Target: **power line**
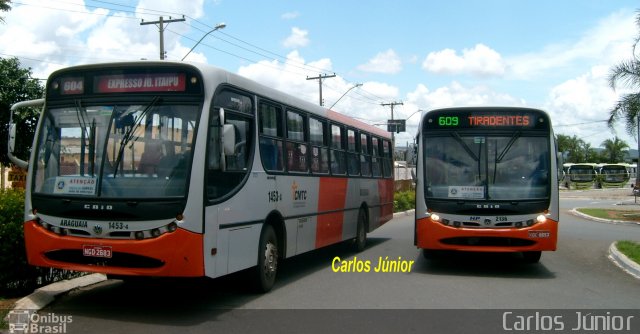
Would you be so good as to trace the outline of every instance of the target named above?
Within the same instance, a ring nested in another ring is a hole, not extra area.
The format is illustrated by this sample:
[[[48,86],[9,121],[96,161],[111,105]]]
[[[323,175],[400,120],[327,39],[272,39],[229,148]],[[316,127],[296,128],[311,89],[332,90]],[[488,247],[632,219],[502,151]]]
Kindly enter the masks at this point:
[[[597,123],[608,122],[608,120],[598,120],[594,121],[584,122],[579,123],[569,124],[553,125],[554,128],[557,127],[574,126],[592,124]]]
[[[327,72],[327,69],[323,69],[315,66],[306,64],[271,51],[224,32],[218,32],[230,39],[215,37],[226,43],[235,47],[251,53],[256,54],[269,60],[283,61],[286,65],[306,71],[321,72]],[[74,3],[66,1],[57,1],[59,2],[84,8],[102,9],[138,15],[156,15],[160,14],[176,16],[180,15],[199,25],[210,29],[210,26],[197,19],[183,14],[149,8],[141,8],[119,3],[112,1],[90,0],[90,2],[108,5],[109,6],[100,6]],[[100,13],[72,9],[39,5],[13,1],[13,5],[20,5],[31,6],[53,10],[69,12],[74,12],[87,15],[96,15],[108,17],[114,17],[139,20],[138,18],[125,15],[117,15],[117,13]],[[277,70],[296,74],[302,76],[303,74],[276,67],[261,61],[256,61],[234,53],[202,44],[216,51],[221,52],[240,59],[263,66],[271,67]],[[348,97],[366,103],[377,103],[384,100],[384,99],[364,89],[360,89],[354,94],[373,102],[368,102],[352,96]],[[188,26],[198,31],[204,32],[204,30],[191,23],[184,23]],[[191,38],[174,32],[169,29],[159,27],[159,30],[164,30],[175,33],[179,36],[192,40]],[[161,59],[165,58],[165,53],[161,53]],[[239,42],[235,44],[232,40]]]

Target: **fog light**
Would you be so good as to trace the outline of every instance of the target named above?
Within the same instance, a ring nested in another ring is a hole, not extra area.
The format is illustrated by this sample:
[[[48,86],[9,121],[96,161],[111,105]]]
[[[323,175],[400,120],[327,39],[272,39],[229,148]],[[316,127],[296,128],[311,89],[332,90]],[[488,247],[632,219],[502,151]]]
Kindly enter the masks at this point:
[[[157,228],[155,228],[151,230],[151,236],[155,238],[156,237],[160,236],[161,233],[159,229]]]
[[[527,225],[528,226],[532,226],[534,224],[534,220],[533,219],[529,219],[529,221],[528,219],[526,223]]]
[[[168,232],[173,232],[177,230],[177,223],[175,222],[171,222],[173,223],[170,223],[167,227]]]
[[[520,221],[519,221],[515,223],[515,227],[518,228],[522,227],[523,225],[524,224]]]
[[[546,217],[544,215],[540,215],[536,217],[536,221],[539,223],[543,223],[546,222]]]
[[[453,227],[459,228],[461,226],[461,222],[457,221],[454,221],[453,225],[455,226]]]
[[[135,234],[135,238],[139,240],[145,239],[144,238],[144,233],[141,231],[136,231]]]
[[[450,220],[447,219],[443,219],[442,222],[443,224],[448,226],[450,224]]]

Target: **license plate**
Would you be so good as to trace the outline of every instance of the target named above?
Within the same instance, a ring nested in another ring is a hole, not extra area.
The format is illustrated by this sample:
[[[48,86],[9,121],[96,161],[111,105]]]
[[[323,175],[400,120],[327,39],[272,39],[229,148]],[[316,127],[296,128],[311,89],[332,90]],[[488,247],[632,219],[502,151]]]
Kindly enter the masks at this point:
[[[529,231],[529,238],[549,238],[551,233],[549,232],[551,231]]]
[[[83,256],[93,257],[110,258],[112,257],[112,247],[110,246],[87,245],[83,245]]]

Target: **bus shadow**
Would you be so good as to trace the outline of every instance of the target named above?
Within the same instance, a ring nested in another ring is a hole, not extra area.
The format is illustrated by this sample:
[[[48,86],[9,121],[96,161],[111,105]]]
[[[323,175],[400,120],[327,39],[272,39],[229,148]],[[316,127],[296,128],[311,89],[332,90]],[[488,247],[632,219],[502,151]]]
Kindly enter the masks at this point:
[[[92,319],[102,319],[120,323],[183,326],[191,326],[213,321],[224,316],[228,312],[243,308],[250,302],[264,295],[252,289],[251,268],[215,279],[203,278],[192,279],[176,278],[146,278],[130,281],[111,279],[101,283],[72,291],[58,298],[55,303],[40,311],[42,313],[68,314],[74,317],[74,329],[81,329],[82,323],[91,324]],[[343,242],[283,260],[272,293],[321,270],[330,270],[331,262],[335,256],[347,258],[357,254],[348,242]],[[367,250],[390,239],[380,238],[370,238],[367,243]],[[286,308],[286,304],[276,306]]]
[[[416,264],[412,273],[419,273],[437,275],[474,276],[504,278],[521,278],[552,279],[557,276],[543,264],[544,256],[541,262],[532,264],[524,262],[521,254],[517,253],[464,252],[450,251],[443,251],[434,255],[433,258],[425,259],[420,252],[416,258]]]

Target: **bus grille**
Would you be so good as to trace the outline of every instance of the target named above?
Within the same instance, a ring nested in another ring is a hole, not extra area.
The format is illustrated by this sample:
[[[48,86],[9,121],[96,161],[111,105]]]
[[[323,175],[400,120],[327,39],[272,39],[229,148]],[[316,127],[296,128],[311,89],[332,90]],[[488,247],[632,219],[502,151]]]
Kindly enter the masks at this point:
[[[45,255],[50,260],[69,263],[98,266],[118,267],[129,268],[158,268],[164,265],[164,262],[160,260],[144,256],[120,252],[114,252],[111,258],[104,258],[83,256],[82,250],[68,250],[58,250],[46,252]]]
[[[515,238],[493,237],[454,237],[452,238],[441,239],[441,243],[449,245],[472,246],[502,247],[512,247],[510,246],[521,247],[530,246],[535,244],[535,241],[524,239]]]

